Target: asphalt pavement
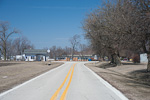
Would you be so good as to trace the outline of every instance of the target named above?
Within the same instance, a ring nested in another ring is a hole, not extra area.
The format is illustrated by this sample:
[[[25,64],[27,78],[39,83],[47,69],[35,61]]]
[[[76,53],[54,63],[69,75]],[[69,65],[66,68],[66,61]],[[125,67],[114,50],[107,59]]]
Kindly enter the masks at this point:
[[[16,87],[1,94],[0,95],[0,100],[128,100],[125,96],[113,87],[112,87],[106,82],[98,76],[96,76],[96,74],[86,67],[84,65],[85,62],[66,62],[66,63],[41,75],[22,84]]]

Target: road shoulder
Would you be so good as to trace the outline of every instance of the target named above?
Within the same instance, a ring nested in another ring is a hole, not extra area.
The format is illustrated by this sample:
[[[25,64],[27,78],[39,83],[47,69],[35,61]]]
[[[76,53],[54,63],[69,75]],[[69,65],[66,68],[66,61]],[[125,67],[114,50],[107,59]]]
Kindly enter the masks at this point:
[[[0,62],[2,66],[0,66],[0,93],[1,93],[8,90],[13,88],[20,84],[21,84],[33,78],[38,76],[55,68],[63,64],[63,63],[52,62],[51,65],[48,65],[48,62]]]
[[[95,63],[86,63],[88,64],[84,64],[98,75],[101,77],[113,86],[119,90],[128,98],[130,99],[128,100],[148,100],[150,97],[149,95],[150,91],[150,86],[145,84],[140,83],[134,78],[132,74],[128,74],[136,70],[140,70],[145,68],[145,65],[132,65],[134,66],[129,65],[125,65],[117,67],[105,68],[100,68],[99,66],[105,63],[99,63],[95,65]]]

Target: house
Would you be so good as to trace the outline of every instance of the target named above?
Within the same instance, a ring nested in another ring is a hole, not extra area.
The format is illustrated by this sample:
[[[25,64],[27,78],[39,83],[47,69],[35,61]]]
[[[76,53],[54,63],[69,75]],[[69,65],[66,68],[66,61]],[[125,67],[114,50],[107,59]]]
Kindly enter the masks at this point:
[[[21,61],[26,58],[24,57],[26,56],[21,55],[16,55],[16,61]]]
[[[24,55],[23,55],[25,59],[25,61],[46,61],[48,59],[47,55],[48,57],[48,53],[46,49],[28,49],[24,50]]]

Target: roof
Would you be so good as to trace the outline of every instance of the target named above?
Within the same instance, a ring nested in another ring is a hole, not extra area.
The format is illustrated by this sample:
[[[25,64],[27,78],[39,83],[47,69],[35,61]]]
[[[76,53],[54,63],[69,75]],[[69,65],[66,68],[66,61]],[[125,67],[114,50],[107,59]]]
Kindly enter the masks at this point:
[[[25,51],[24,49],[24,54],[29,55],[39,55],[37,54],[41,55],[39,54],[43,55],[46,55],[47,54],[47,50],[45,49],[26,49]]]

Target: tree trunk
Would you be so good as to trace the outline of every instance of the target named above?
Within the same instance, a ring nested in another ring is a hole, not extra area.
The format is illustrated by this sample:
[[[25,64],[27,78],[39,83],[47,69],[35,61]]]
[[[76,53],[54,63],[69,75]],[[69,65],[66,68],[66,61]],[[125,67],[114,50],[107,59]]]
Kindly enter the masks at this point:
[[[71,58],[73,62],[73,53],[71,57]]]
[[[112,53],[111,58],[111,62],[110,63],[114,64],[114,57]]]
[[[148,64],[147,65],[147,71],[150,72],[150,53],[147,53]]]
[[[4,49],[3,47],[4,51],[4,61],[6,61],[6,43],[4,43]]]
[[[72,52],[72,58],[71,56],[73,62],[74,54],[74,48]]]
[[[121,66],[121,62],[119,57],[116,53],[114,56],[114,60],[117,66]]]
[[[81,61],[83,61],[83,54],[81,57]]]
[[[111,55],[111,63],[118,65],[116,66],[121,66],[121,62],[119,56],[115,53]]]

